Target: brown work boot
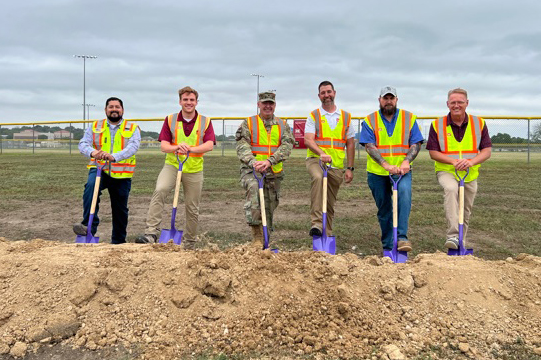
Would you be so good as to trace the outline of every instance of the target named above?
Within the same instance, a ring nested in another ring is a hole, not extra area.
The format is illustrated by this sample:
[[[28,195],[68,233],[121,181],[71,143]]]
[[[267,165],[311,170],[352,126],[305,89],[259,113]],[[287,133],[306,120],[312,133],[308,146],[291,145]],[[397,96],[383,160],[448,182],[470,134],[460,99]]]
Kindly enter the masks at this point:
[[[186,241],[182,241],[182,248],[185,250],[195,250],[196,241],[190,240],[184,240]]]
[[[250,226],[252,230],[252,241],[250,245],[250,247],[251,247],[258,250],[263,250],[264,244],[263,226],[261,225],[250,225]]]
[[[410,241],[404,240],[399,240],[397,244],[397,250],[399,251],[403,251],[408,252],[412,250],[411,243]]]

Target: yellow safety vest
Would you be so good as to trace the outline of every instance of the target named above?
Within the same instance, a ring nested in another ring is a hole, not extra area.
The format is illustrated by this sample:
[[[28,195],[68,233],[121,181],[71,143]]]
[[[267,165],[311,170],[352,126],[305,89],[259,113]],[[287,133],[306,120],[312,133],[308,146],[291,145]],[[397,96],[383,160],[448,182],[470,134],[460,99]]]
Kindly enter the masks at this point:
[[[391,165],[400,166],[404,160],[410,147],[409,142],[410,133],[416,119],[416,115],[404,110],[400,110],[396,122],[395,127],[391,136],[388,135],[384,122],[379,111],[377,111],[367,116],[364,121],[374,133],[376,140],[376,146],[378,150],[387,163]],[[386,176],[390,174],[367,153],[367,171],[377,175]]]
[[[351,114],[343,110],[342,109],[336,126],[332,131],[325,116],[321,116],[320,110],[316,108],[311,114],[314,120],[315,128],[315,143],[323,150],[325,154],[330,155],[332,159],[332,166],[339,169],[343,169],[346,155],[345,150],[347,138],[346,139],[351,120]],[[307,157],[321,157],[309,149],[307,151]]]
[[[204,134],[210,123],[210,119],[202,115],[198,115],[191,133],[188,137],[184,132],[183,126],[180,121],[177,121],[179,113],[175,113],[167,116],[168,124],[172,134],[172,140],[171,145],[177,145],[183,142],[191,146],[198,146],[203,144]],[[194,173],[202,171],[204,162],[203,153],[196,154],[190,152],[188,160],[183,164],[183,173]],[[179,164],[175,153],[167,153],[165,163],[175,166],[178,170]],[[185,155],[179,155],[180,162],[185,159]]]
[[[277,125],[272,125],[270,132],[267,132],[263,121],[258,114],[247,119],[248,127],[251,134],[251,149],[253,154],[257,161],[263,161],[269,158],[278,148],[281,144],[281,136],[285,128],[285,122],[276,116],[275,118],[278,123]],[[279,162],[271,167],[274,173],[281,173],[283,169],[283,163]]]
[[[98,150],[110,151],[111,135],[108,123],[106,119],[93,122],[92,126],[93,138],[93,147]],[[127,159],[116,162],[110,164],[110,168],[105,166],[104,170],[110,177],[120,179],[132,177],[136,166],[136,159],[134,154],[133,156]],[[132,122],[124,120],[116,132],[113,142],[113,153],[117,153],[123,150],[127,145],[128,139],[132,137],[135,131],[138,129],[138,125]],[[96,167],[97,163],[103,164],[103,161],[92,158],[86,168],[92,168]]]
[[[481,135],[485,125],[485,121],[481,118],[472,115],[468,115],[468,121],[465,133],[463,138],[459,143],[456,139],[453,133],[450,122],[447,116],[439,118],[432,123],[433,128],[437,134],[441,152],[446,155],[454,159],[473,159],[479,152],[479,147],[481,139]],[[455,167],[451,164],[447,164],[435,161],[435,171],[445,171],[454,175],[457,180],[459,180],[455,173]],[[464,182],[470,182],[478,178],[480,163],[469,168],[469,173]],[[459,171],[460,176],[464,176],[466,171]]]

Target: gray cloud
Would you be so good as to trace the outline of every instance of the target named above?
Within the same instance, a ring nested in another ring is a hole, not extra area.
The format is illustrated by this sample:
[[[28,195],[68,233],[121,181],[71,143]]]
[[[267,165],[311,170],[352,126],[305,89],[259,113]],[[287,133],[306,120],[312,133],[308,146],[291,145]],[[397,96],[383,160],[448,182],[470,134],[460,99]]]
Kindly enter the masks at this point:
[[[495,2],[486,0],[445,3],[422,1],[361,2],[350,0],[331,3],[320,1],[275,1],[271,3],[248,1],[160,1],[151,5],[146,1],[30,1],[5,4],[0,25],[0,123],[80,119],[82,115],[83,60],[73,58],[74,54],[97,55],[98,59],[86,61],[86,101],[97,106],[91,109],[91,117],[102,116],[103,103],[109,95],[124,98],[127,118],[161,117],[178,110],[177,89],[189,84],[200,91],[199,111],[210,116],[249,116],[255,111],[256,80],[250,73],[261,73],[260,90],[275,89],[278,95],[277,114],[284,116],[305,116],[318,105],[317,85],[326,78],[336,84],[338,104],[356,115],[363,115],[376,108],[378,89],[388,83],[399,88],[399,105],[421,115],[437,115],[445,112],[446,90],[459,86],[470,90],[470,111],[485,115],[533,115],[541,113],[538,84],[541,71],[540,50],[541,26],[537,20],[541,5],[535,1]]]

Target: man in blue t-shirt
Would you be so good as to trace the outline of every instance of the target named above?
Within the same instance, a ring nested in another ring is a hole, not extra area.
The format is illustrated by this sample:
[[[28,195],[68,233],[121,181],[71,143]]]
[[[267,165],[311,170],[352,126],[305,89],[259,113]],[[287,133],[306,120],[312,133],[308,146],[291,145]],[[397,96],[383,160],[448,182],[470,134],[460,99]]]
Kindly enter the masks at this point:
[[[398,251],[412,251],[411,243],[407,236],[409,217],[411,206],[411,186],[412,176],[410,163],[417,157],[424,139],[417,124],[415,115],[407,111],[397,108],[398,99],[396,89],[390,85],[381,89],[379,98],[380,110],[368,115],[363,121],[359,143],[365,147],[367,154],[367,169],[368,175],[367,182],[378,208],[377,214],[382,234],[381,239],[384,250],[392,250],[393,244],[393,233],[392,184],[389,174],[395,181],[402,176],[398,184]]]

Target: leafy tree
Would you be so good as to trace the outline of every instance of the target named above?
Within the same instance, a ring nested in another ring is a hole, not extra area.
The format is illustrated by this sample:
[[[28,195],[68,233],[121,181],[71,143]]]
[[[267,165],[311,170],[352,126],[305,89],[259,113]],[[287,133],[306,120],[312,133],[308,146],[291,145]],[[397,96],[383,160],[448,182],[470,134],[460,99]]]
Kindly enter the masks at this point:
[[[533,126],[533,130],[530,135],[531,137],[531,141],[537,143],[541,143],[541,123],[538,123]]]

